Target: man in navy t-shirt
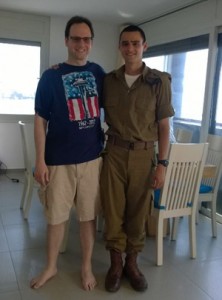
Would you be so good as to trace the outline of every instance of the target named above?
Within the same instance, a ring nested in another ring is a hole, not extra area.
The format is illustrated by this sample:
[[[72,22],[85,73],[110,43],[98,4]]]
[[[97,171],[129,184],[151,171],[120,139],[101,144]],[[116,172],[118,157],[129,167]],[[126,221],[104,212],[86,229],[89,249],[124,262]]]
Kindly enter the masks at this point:
[[[103,137],[100,119],[100,102],[104,75],[104,71],[99,65],[86,61],[91,48],[94,32],[91,22],[84,17],[74,16],[67,22],[65,32],[65,42],[68,52],[68,57],[66,62],[59,64],[57,68],[52,68],[45,71],[42,76],[37,87],[35,103],[35,127],[36,161],[35,178],[41,185],[39,192],[40,199],[43,204],[48,224],[47,229],[47,265],[41,274],[32,280],[30,284],[32,288],[37,289],[57,273],[57,259],[64,234],[65,224],[69,218],[70,212],[74,204],[80,227],[80,240],[82,252],[82,261],[81,274],[83,289],[92,290],[96,284],[96,280],[93,274],[91,263],[95,234],[95,220],[100,210],[99,183],[99,178],[102,160],[100,154],[103,148]]]

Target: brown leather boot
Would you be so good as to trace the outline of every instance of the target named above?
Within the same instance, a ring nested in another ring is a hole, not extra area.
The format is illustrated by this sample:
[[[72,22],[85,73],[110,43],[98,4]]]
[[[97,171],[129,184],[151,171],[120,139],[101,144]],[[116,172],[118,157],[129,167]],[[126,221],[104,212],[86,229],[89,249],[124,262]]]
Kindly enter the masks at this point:
[[[132,287],[137,291],[144,291],[147,289],[148,285],[146,279],[139,269],[137,265],[137,253],[129,253],[131,254],[127,254],[125,262],[124,271],[123,269],[124,274],[129,280]]]
[[[107,291],[112,292],[116,292],[118,289],[119,291],[122,276],[123,270],[123,266],[122,255],[121,253],[114,250],[110,250],[111,265],[106,276],[105,283],[105,287]]]

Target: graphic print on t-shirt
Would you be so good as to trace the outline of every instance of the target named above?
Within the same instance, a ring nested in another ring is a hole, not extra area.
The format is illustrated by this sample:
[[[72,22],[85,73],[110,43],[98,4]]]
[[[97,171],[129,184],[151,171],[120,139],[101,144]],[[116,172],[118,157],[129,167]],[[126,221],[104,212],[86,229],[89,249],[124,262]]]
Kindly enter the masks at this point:
[[[65,91],[69,114],[69,121],[77,121],[84,120],[96,117],[99,117],[99,113],[98,96],[96,83],[94,75],[88,71],[82,72],[75,72],[64,75],[62,77]]]

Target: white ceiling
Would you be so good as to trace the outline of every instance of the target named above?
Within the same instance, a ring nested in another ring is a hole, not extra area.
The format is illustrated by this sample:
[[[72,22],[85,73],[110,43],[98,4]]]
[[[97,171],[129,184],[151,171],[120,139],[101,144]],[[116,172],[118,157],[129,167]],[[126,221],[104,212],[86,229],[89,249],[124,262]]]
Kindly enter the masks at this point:
[[[118,24],[131,23],[141,23],[182,8],[197,3],[202,2],[207,0],[164,0],[0,0],[0,10],[9,10],[46,15],[65,16],[82,15],[93,20]]]

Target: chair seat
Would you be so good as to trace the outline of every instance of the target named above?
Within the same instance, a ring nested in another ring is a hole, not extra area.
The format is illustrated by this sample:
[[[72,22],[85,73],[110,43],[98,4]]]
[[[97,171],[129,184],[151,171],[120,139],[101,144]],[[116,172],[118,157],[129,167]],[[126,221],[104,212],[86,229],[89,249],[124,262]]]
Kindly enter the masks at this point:
[[[212,186],[207,185],[203,184],[201,184],[199,192],[201,194],[212,192],[213,189]]]
[[[156,189],[155,191],[154,189],[154,207],[157,209],[165,209],[165,206],[160,206],[159,203],[161,192],[161,190],[160,189]],[[213,191],[213,187],[208,185],[202,184],[201,183],[199,193],[202,194],[209,193]]]
[[[159,204],[161,193],[161,189],[157,189],[155,190],[154,191],[154,208],[161,210],[164,210],[165,208],[165,207],[163,204],[162,206],[160,205]],[[213,189],[211,188],[211,190],[209,189],[208,190],[206,185],[205,191],[206,189],[207,191],[201,193],[207,193],[209,192]],[[192,203],[190,202],[188,202],[187,205],[188,207],[192,207]],[[211,187],[208,187],[208,189],[209,188]]]

